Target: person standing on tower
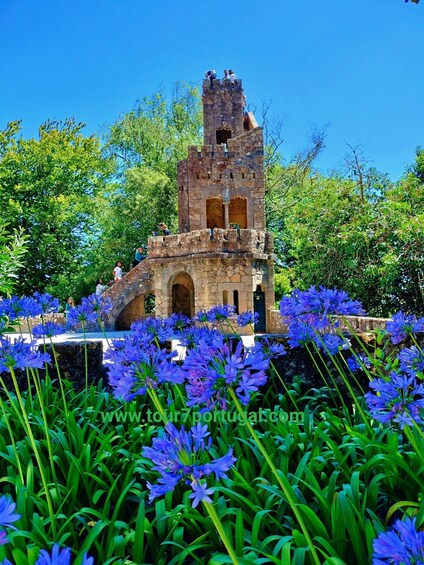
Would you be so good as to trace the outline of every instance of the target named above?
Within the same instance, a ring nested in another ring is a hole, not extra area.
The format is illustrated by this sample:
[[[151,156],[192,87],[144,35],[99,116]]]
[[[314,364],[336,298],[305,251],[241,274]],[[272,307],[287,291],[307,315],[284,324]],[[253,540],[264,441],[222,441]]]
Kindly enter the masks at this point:
[[[233,70],[230,70],[228,71],[229,75],[228,77],[232,86],[234,86],[235,85],[236,75]]]
[[[210,83],[210,89],[213,90],[213,82],[217,77],[216,71],[214,70],[210,70],[205,73],[205,78],[209,79]]]

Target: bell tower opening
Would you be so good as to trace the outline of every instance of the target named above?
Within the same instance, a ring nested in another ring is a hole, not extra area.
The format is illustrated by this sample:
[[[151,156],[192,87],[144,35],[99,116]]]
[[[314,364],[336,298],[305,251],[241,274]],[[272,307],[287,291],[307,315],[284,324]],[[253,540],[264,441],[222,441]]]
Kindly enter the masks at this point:
[[[219,144],[226,144],[227,140],[231,138],[231,130],[226,128],[221,128],[216,131],[216,143]]]

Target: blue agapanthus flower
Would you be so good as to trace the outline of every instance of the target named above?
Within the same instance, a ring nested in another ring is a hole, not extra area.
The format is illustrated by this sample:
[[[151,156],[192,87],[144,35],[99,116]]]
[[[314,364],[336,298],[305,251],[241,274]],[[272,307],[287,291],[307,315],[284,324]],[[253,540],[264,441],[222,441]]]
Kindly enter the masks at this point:
[[[88,309],[92,309],[93,313],[97,314],[97,319],[101,318],[102,315],[110,312],[113,308],[113,304],[111,298],[93,293],[87,297],[82,299],[81,304]]]
[[[212,345],[215,343],[219,346],[222,342],[222,334],[217,328],[201,327],[189,327],[184,330],[178,337],[180,345],[190,348],[196,347],[200,342],[206,342]]]
[[[346,359],[347,364],[350,370],[350,371],[354,372],[358,370],[371,369],[371,363],[368,357],[361,353],[357,353],[356,356],[352,356]]]
[[[104,313],[105,314],[111,310],[112,306],[112,300],[108,297],[104,297],[93,294],[88,297],[83,298],[80,305],[69,310],[67,317],[67,323],[69,327],[74,328],[80,324],[83,328],[88,324],[96,324]]]
[[[10,497],[3,495],[0,498],[0,545],[4,545],[9,541],[6,534],[6,531],[1,529],[6,527],[12,529],[16,529],[12,524],[20,519],[20,515],[15,513],[16,504],[12,501]]]
[[[170,324],[172,328],[178,332],[180,332],[192,326],[193,322],[192,319],[185,315],[180,313],[173,313],[168,319]]]
[[[397,520],[391,530],[381,533],[373,542],[373,548],[372,565],[385,565],[389,564],[396,565],[424,565],[424,531],[417,531],[416,524],[416,518],[412,518],[407,517],[404,521]]]
[[[160,383],[169,382],[175,384],[180,384],[184,382],[184,375],[178,365],[172,361],[177,354],[176,350],[170,353],[165,349],[160,349],[155,345],[139,339],[136,332],[122,340],[114,340],[105,355],[105,359],[108,363],[109,383],[114,391],[114,395],[127,401],[134,399],[138,395],[144,395],[149,387],[156,389]]]
[[[62,325],[51,322],[47,322],[42,324],[36,325],[32,330],[32,334],[34,338],[41,338],[45,337],[50,338],[64,333],[65,329]]]
[[[43,314],[58,312],[60,304],[58,299],[53,297],[50,293],[44,293],[34,292],[34,298],[39,305]]]
[[[0,337],[0,372],[9,372],[16,369],[35,368],[43,369],[45,363],[49,363],[51,360],[49,353],[42,353],[38,350],[35,342],[25,342],[22,338],[18,338],[13,344],[8,338]]]
[[[149,317],[145,319],[134,322],[131,326],[131,330],[134,337],[138,341],[147,345],[153,343],[158,345],[172,339],[175,335],[175,330],[173,324],[175,318],[164,318],[166,319]]]
[[[71,550],[68,548],[62,548],[57,544],[54,544],[50,553],[45,550],[41,550],[39,555],[34,565],[71,565]],[[94,559],[84,554],[83,558],[82,565],[94,565]]]
[[[13,296],[8,299],[4,299],[0,301],[0,315],[5,315],[11,320],[15,320],[19,318],[28,318],[37,316],[42,314],[43,312],[41,305],[37,300],[31,297],[23,297]]]
[[[404,340],[409,335],[424,332],[424,318],[417,319],[415,315],[407,315],[399,311],[398,313],[394,314],[391,321],[387,322],[386,327],[387,332],[391,335],[391,340],[393,344],[397,344]]]
[[[280,312],[283,318],[285,318],[289,324],[295,322],[308,325],[318,331],[334,325],[332,318],[336,316],[359,315],[364,315],[364,311],[360,303],[357,301],[350,300],[346,292],[335,289],[328,289],[322,286],[317,290],[315,286],[311,286],[307,291],[294,290],[291,295],[282,299],[280,303]]]
[[[237,324],[239,327],[243,327],[247,325],[254,325],[259,319],[259,314],[256,312],[244,312],[246,313],[242,313],[237,316]]]
[[[410,348],[405,348],[400,351],[398,356],[400,363],[400,370],[405,373],[412,375],[416,375],[418,372],[422,374],[424,373],[424,355],[423,351],[419,349],[414,345]]]
[[[211,438],[206,425],[203,426],[199,423],[186,432],[183,425],[180,431],[172,424],[168,422],[162,437],[154,438],[152,447],[145,447],[142,452],[143,456],[153,461],[153,468],[161,474],[157,484],[147,483],[150,493],[149,502],[169,491],[173,491],[180,482],[190,486],[194,492],[189,497],[193,499],[192,506],[196,507],[200,501],[212,502],[210,496],[214,490],[207,487],[205,479],[213,473],[217,480],[227,478],[227,473],[236,460],[233,456],[232,448],[222,457],[211,461],[209,455],[211,448]]]
[[[188,398],[187,406],[202,406],[201,411],[206,411],[218,407],[225,410],[227,406],[228,390],[230,386],[244,405],[248,404],[250,397],[260,386],[264,385],[267,379],[266,372],[269,366],[269,359],[264,353],[261,346],[246,350],[240,340],[233,351],[232,343],[227,342],[222,335],[212,343],[201,340],[193,349],[189,349],[182,365],[182,370],[185,374],[188,383],[186,387]]]
[[[217,323],[222,322],[230,317],[235,314],[235,306],[231,305],[217,305],[206,311],[199,311],[194,318],[195,321],[202,322]]]
[[[370,383],[370,387],[376,392],[368,392],[365,397],[369,410],[373,418],[382,423],[389,423],[394,422],[399,424],[402,430],[405,425],[412,426],[415,421],[418,425],[424,425],[424,385],[419,383],[414,375],[403,375],[395,373],[391,373],[389,381],[381,378],[376,379]]]

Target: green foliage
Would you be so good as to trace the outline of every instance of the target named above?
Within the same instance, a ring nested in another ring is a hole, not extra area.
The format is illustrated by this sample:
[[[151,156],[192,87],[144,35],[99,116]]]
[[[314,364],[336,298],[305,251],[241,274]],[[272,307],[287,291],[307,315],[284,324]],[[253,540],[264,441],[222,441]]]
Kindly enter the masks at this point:
[[[393,515],[416,515],[418,527],[423,525],[422,472],[424,441],[421,429],[409,434],[371,420],[361,396],[344,398],[327,387],[303,391],[298,379],[278,393],[275,373],[266,387],[253,396],[245,414],[254,415],[254,435],[248,429],[249,418],[240,418],[236,402],[228,402],[227,410],[207,413],[213,423],[208,426],[213,438],[212,457],[218,457],[232,446],[237,460],[225,481],[209,478],[214,508],[240,563],[355,565],[370,562],[373,541]],[[156,482],[157,474],[142,454],[143,447],[152,445],[152,438],[160,434],[164,422],[148,420],[147,414],[157,413],[151,395],[138,396],[131,402],[118,401],[100,382],[76,391],[66,379],[59,379],[63,389],[32,371],[28,375],[31,390],[8,387],[0,373],[0,488],[17,502],[18,531],[9,533],[10,543],[0,546],[0,561],[6,558],[23,565],[34,565],[39,549],[49,547],[53,541],[70,547],[78,564],[85,551],[102,565],[211,563],[234,563],[226,553],[222,539],[202,506],[193,509],[184,484],[149,504],[146,482]],[[184,386],[162,384],[156,391],[156,398],[178,426],[184,421],[186,428],[193,424],[196,408],[187,410]],[[394,353],[386,335],[378,335],[378,357],[367,351],[379,374],[390,374]],[[319,559],[314,559],[299,520],[300,515]],[[286,485],[293,498],[292,504],[281,485]],[[341,356],[331,358],[334,364],[343,363]],[[352,411],[352,400],[358,409]],[[347,383],[352,375],[344,375]]]
[[[0,224],[0,295],[10,296],[17,282],[19,271],[24,267],[24,257],[27,251],[26,246],[27,237],[24,235],[22,230],[16,230],[12,233],[8,232],[7,225]]]
[[[102,235],[99,241],[101,248],[97,253],[100,263],[99,271],[108,273],[116,260],[121,259],[127,269],[133,258],[135,249],[142,243],[146,244],[148,239],[156,229],[159,222],[164,221],[171,230],[178,230],[177,213],[177,163],[187,157],[187,146],[201,142],[202,117],[199,90],[183,83],[177,83],[169,103],[163,92],[158,92],[138,102],[133,110],[123,115],[107,132],[105,142],[105,153],[117,160],[117,184],[111,188],[106,200],[97,206],[98,220],[102,228]]]
[[[339,176],[326,177],[308,172],[306,176],[294,166],[285,168],[279,165],[270,171],[271,179],[277,174],[283,181],[269,190],[267,196],[269,229],[275,231],[276,249],[283,263],[293,269],[295,285],[306,288],[313,284],[344,289],[352,296],[361,301],[368,313],[379,316],[388,316],[400,309],[420,314],[424,313],[424,258],[423,187],[419,175],[422,153],[418,152],[416,168],[397,184],[388,183],[386,175],[379,175],[373,168],[361,172],[361,182]]]
[[[14,229],[23,229],[28,236],[27,247],[28,253],[24,272],[17,285],[17,292],[24,293],[48,290],[63,299],[73,293],[74,286],[84,279],[84,254],[96,236],[97,226],[93,223],[92,202],[103,188],[105,179],[110,169],[108,161],[101,156],[99,140],[93,136],[85,137],[82,132],[84,125],[69,119],[63,122],[48,121],[40,127],[38,140],[19,138],[20,122],[12,122],[0,135],[0,207],[5,221]]]

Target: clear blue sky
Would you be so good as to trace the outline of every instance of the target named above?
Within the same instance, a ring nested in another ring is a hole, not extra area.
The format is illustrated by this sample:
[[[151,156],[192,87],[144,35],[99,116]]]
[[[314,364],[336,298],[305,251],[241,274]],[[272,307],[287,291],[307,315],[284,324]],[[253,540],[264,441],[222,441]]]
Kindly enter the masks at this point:
[[[99,132],[103,126],[114,122],[122,113],[131,109],[137,99],[151,94],[163,86],[168,93],[177,80],[200,84],[206,70],[214,67],[221,76],[224,68],[233,68],[243,83],[248,102],[257,106],[256,116],[259,122],[262,101],[271,102],[271,115],[283,121],[284,153],[287,159],[304,147],[311,127],[328,124],[327,147],[317,163],[324,172],[340,165],[347,150],[346,143],[364,145],[373,165],[397,179],[413,160],[416,145],[424,145],[424,53],[424,0],[417,5],[397,0],[38,0],[0,0],[0,129],[9,121],[23,119],[24,137],[37,136],[38,126],[48,118],[63,119],[70,116],[87,123],[86,133]]]

